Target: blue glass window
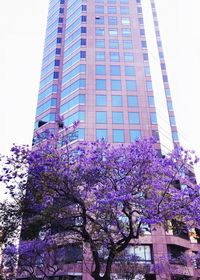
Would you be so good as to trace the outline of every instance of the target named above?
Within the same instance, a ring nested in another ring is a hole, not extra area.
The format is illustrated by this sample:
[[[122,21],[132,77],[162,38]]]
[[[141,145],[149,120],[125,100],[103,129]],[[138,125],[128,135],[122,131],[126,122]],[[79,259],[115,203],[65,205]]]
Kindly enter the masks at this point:
[[[129,14],[129,7],[123,6],[121,6],[120,9],[120,13],[123,14]]]
[[[122,105],[122,96],[120,95],[112,95],[112,106],[115,107],[121,107]]]
[[[155,106],[154,99],[154,97],[152,96],[148,96],[148,105],[151,106]]]
[[[84,105],[85,103],[85,95],[79,94],[81,95],[78,95],[73,98],[67,102],[60,106],[60,114],[62,114],[67,111],[78,105]]]
[[[122,87],[121,89],[121,80],[111,80],[111,90],[114,91],[121,91]]]
[[[116,143],[123,143],[125,140],[124,134],[124,130],[120,129],[114,129],[113,132],[113,142]]]
[[[109,48],[111,48],[118,49],[119,47],[119,41],[117,40],[111,40],[113,39],[109,40]]]
[[[151,112],[150,114],[151,124],[157,124],[157,117],[155,112]]]
[[[104,13],[104,6],[97,6],[96,4],[95,11],[97,14],[100,13]]]
[[[122,31],[122,36],[131,36],[131,29],[127,28],[123,28]]]
[[[170,117],[170,124],[172,125],[176,125],[175,118],[174,116],[170,116],[169,119]]]
[[[165,63],[161,63],[161,68],[162,70],[166,70],[166,66]]]
[[[57,38],[57,43],[60,44],[62,43],[62,38]]]
[[[135,76],[135,67],[133,66],[125,66],[125,75],[128,76]]]
[[[136,91],[137,89],[137,85],[135,80],[126,80],[126,90],[129,91]]]
[[[138,107],[138,97],[136,96],[127,96],[127,99],[128,107]]]
[[[60,60],[55,60],[54,62],[54,66],[60,66]]]
[[[141,41],[141,44],[142,48],[147,48],[147,44],[146,41]]]
[[[104,17],[102,16],[96,16],[95,19],[95,23],[98,24],[104,24]]]
[[[108,24],[111,25],[117,25],[117,17],[115,17],[109,16],[108,19]]]
[[[101,40],[97,39],[96,42],[96,48],[105,48],[105,40]]]
[[[115,29],[113,28],[111,29],[109,29],[109,35],[112,36],[117,36],[118,35],[118,31],[115,27]]]
[[[174,142],[178,142],[179,140],[178,136],[178,132],[176,131],[172,131],[172,137]]]
[[[101,111],[97,112],[96,113],[96,123],[107,123],[107,112]]]
[[[169,88],[165,88],[165,95],[167,96],[171,96],[170,89]]]
[[[106,95],[96,95],[96,106],[106,106],[106,103],[107,99]]]
[[[96,75],[105,75],[106,73],[106,66],[104,65],[96,65]]]
[[[62,27],[58,27],[57,31],[58,33],[62,33]]]
[[[128,115],[129,120],[129,124],[140,124],[140,117],[138,112],[129,112]]]
[[[150,68],[147,66],[145,66],[144,69],[145,76],[150,76],[151,75],[150,72]]]
[[[96,129],[96,137],[99,141],[100,140],[102,139],[107,140],[107,129]]]
[[[110,65],[110,75],[115,75],[119,76],[121,74],[120,67],[119,65]]]
[[[173,111],[172,101],[167,101],[167,106],[169,111]]]
[[[115,124],[123,124],[124,120],[123,119],[123,112],[112,112],[112,123]]]
[[[162,58],[163,60],[164,56],[163,52],[159,52],[159,56],[161,60]]]
[[[146,81],[146,85],[147,91],[152,91],[153,90],[152,85],[152,81]]]
[[[87,22],[87,16],[83,15],[81,17],[81,22]]]
[[[56,48],[56,52],[55,50],[56,55],[60,55],[61,53],[61,49],[60,48]]]
[[[140,35],[143,36],[145,35],[145,30],[144,29],[140,29]]]
[[[106,79],[96,79],[96,90],[106,90]]]
[[[120,59],[119,52],[110,52],[110,61],[119,61]]]
[[[67,126],[71,125],[73,122],[74,124],[74,122],[79,120],[80,121],[84,121],[85,119],[85,112],[83,111],[79,111],[69,116],[65,119],[64,120],[64,124]]]
[[[158,47],[162,47],[162,45],[161,41],[157,41],[157,45]]]
[[[87,11],[87,5],[83,5],[81,6],[82,10],[83,11]]]
[[[80,51],[80,58],[86,58],[86,51]]]
[[[108,6],[108,14],[116,14],[117,13],[117,9],[116,6]]]
[[[58,23],[63,23],[63,18],[60,18],[59,16]]]
[[[96,35],[99,36],[103,36],[105,32],[104,28],[96,28]]]
[[[131,62],[129,61],[133,62],[134,61],[134,57],[132,53],[124,53],[124,60],[127,62]]]
[[[137,13],[142,13],[142,8],[141,7],[137,7]]]
[[[135,130],[130,130],[130,141],[133,142],[138,139],[141,138],[141,130],[133,129]]]
[[[84,34],[87,32],[87,28],[84,26],[82,27],[81,28],[81,33]]]
[[[61,98],[65,98],[63,97],[67,96],[78,89],[84,88],[82,89],[84,89],[86,85],[86,79],[80,79],[71,84],[61,92]]]
[[[143,25],[144,23],[143,18],[138,18],[138,21],[140,25]]]
[[[53,75],[53,79],[58,79],[59,77],[59,72],[54,72]]]
[[[59,10],[59,14],[60,12],[61,14],[64,13],[64,8],[60,8]]]
[[[122,17],[121,20],[122,25],[130,25],[130,19],[128,18]]]
[[[99,61],[104,61],[105,59],[105,52],[101,52],[100,51],[96,52],[96,60]]]
[[[85,46],[86,44],[86,39],[85,38],[81,38],[80,43],[81,46]]]
[[[133,48],[133,44],[132,41],[128,40],[124,40],[123,43],[124,50],[125,49],[132,49]]]

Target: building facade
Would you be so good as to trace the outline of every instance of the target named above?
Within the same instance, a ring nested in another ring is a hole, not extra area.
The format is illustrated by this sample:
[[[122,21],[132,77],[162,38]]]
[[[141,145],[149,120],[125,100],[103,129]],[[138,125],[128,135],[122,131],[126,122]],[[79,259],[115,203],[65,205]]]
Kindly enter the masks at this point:
[[[62,130],[61,119],[65,126],[71,126],[76,120],[80,121],[76,131],[68,135],[70,141],[75,141],[81,140],[92,141],[103,138],[112,143],[130,143],[141,137],[149,137],[153,135],[158,139],[157,147],[164,152],[168,149],[165,139],[172,145],[178,141],[178,137],[163,51],[154,0],[50,0],[39,93],[36,115],[35,132],[41,134],[50,129],[53,133]],[[190,236],[188,232],[179,231],[176,224],[177,230],[170,230],[166,233],[162,228],[142,237],[138,251],[144,262],[153,263],[159,262],[161,257],[171,255],[177,258],[185,251],[198,252],[198,240]],[[198,279],[192,267],[177,261],[177,263],[172,263],[172,272],[167,276],[161,276],[151,273],[148,279]],[[152,77],[153,70],[151,44],[148,40],[148,30],[150,23],[154,34],[153,43],[156,47],[156,62],[159,72],[160,86],[155,94],[157,76]],[[81,275],[83,280],[90,279],[89,273],[85,272]],[[164,101],[164,107],[159,106],[159,94]],[[147,20],[146,13],[151,16],[151,23]],[[163,113],[165,111],[164,125],[162,125]]]

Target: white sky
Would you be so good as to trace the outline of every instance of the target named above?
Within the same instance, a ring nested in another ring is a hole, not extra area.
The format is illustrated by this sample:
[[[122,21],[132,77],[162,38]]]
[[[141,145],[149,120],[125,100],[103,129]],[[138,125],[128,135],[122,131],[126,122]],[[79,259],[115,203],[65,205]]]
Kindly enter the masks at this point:
[[[48,0],[0,0],[0,83],[1,87],[0,94],[0,129],[1,133],[0,142],[0,153],[7,154],[13,142],[19,144],[31,144],[36,105],[39,83],[42,54],[45,32],[48,7]],[[161,34],[171,90],[177,123],[179,129],[181,142],[188,147],[194,149],[200,156],[200,91],[199,87],[200,77],[199,64],[200,66],[200,0],[156,0],[157,9]]]

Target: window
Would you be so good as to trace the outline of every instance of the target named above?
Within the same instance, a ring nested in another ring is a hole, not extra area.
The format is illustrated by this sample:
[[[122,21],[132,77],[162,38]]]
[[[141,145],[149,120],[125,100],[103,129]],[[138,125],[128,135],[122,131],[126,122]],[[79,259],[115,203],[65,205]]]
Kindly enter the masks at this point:
[[[106,73],[106,66],[104,65],[96,65],[96,75],[105,75]]]
[[[81,5],[81,10],[83,11],[87,11],[87,5]]]
[[[58,19],[58,23],[63,23],[63,18],[59,17]]]
[[[96,90],[106,90],[106,80],[104,79],[96,79]]]
[[[140,7],[137,8],[137,13],[140,13],[138,14],[142,13],[142,8]]]
[[[96,129],[96,138],[100,140],[102,139],[107,140],[107,129]]]
[[[170,89],[169,88],[165,88],[165,95],[167,96],[171,96]]]
[[[151,112],[150,115],[151,124],[157,124],[157,117],[155,112]]]
[[[82,17],[81,15],[81,22],[86,22],[87,20],[87,16],[83,15]]]
[[[96,28],[96,33],[94,33],[98,36],[103,36],[105,32],[104,28]]]
[[[163,82],[168,82],[168,76],[167,75],[163,75]]]
[[[148,96],[148,105],[151,106],[155,106],[154,99],[154,97],[152,96]]]
[[[175,220],[172,220],[171,222],[173,231],[173,235],[180,237],[184,239],[189,240],[189,234],[188,229],[185,223]],[[179,182],[179,190],[180,188],[180,180]]]
[[[147,91],[152,91],[153,90],[152,85],[152,81],[146,81],[146,87]]]
[[[108,14],[116,14],[117,12],[117,8],[114,6],[108,6]]]
[[[129,0],[120,0],[120,3],[123,4],[128,4],[129,2]]]
[[[130,19],[128,18],[121,18],[121,21],[122,25],[130,25]]]
[[[152,259],[151,246],[149,245],[129,245],[127,249],[125,250],[127,250],[127,254],[129,255],[136,256],[138,257],[138,261],[151,263],[153,261]]]
[[[148,61],[148,54],[146,53],[143,54],[143,59],[144,61]]]
[[[98,15],[98,13],[104,13],[104,6],[97,6],[95,7],[95,11]]]
[[[99,61],[104,61],[105,59],[105,52],[99,52],[101,51],[97,52],[96,53],[96,60]]]
[[[64,8],[60,8],[59,11],[60,14],[64,13]]]
[[[116,2],[116,0],[107,0],[108,4],[109,3],[115,4]]]
[[[121,91],[121,80],[111,80],[111,90],[114,91]]]
[[[162,47],[162,45],[161,41],[157,41],[157,45],[158,47]]]
[[[56,55],[60,55],[61,53],[61,49],[60,48],[56,48],[56,52],[55,50]]]
[[[124,120],[123,122],[123,113],[121,112],[112,112],[112,123],[115,124],[123,124]]]
[[[80,57],[81,59],[86,58],[86,51],[80,51]]]
[[[146,66],[145,65],[144,70],[145,76],[150,76],[150,68]]]
[[[141,138],[141,130],[133,129],[135,130],[130,130],[130,141],[133,142],[139,138]]]
[[[96,48],[105,48],[105,41],[103,40],[98,40],[97,38],[96,43]]]
[[[125,66],[125,75],[128,76],[135,76],[135,67],[133,66]]]
[[[97,112],[96,113],[96,123],[107,123],[107,112],[101,111]]]
[[[117,25],[117,17],[115,17],[109,16],[108,19],[108,24],[111,25]]]
[[[186,260],[183,255],[184,255],[184,254],[186,250],[185,248],[177,245],[167,245],[169,257],[169,260],[170,264],[175,264],[184,265],[185,267],[186,263]]]
[[[127,62],[133,62],[134,61],[134,57],[132,53],[124,53],[124,60]]]
[[[172,131],[172,137],[174,142],[178,142],[179,140],[178,136],[178,132],[176,131]]]
[[[98,24],[104,24],[104,17],[102,16],[96,16],[95,19],[95,23]]]
[[[172,101],[167,101],[167,107],[169,111],[173,111]]]
[[[127,28],[123,28],[122,31],[122,36],[131,36],[131,29]]]
[[[106,100],[107,102],[106,98],[107,99],[106,96],[107,95],[96,95],[96,106],[106,106]]]
[[[170,116],[169,119],[170,117],[170,123],[172,126],[176,125],[175,118],[174,116]]]
[[[140,124],[140,117],[138,112],[129,112],[128,115],[129,120],[129,124]]]
[[[56,42],[59,44],[62,43],[62,38],[57,38]]]
[[[133,44],[132,41],[128,40],[123,40],[123,45],[124,49],[132,49],[133,48]]]
[[[112,36],[117,36],[118,34],[118,30],[116,29],[109,29],[109,35]]]
[[[112,106],[115,107],[121,107],[122,105],[122,96],[118,95],[112,95]]]
[[[117,40],[109,40],[109,48],[113,48],[118,49],[119,47],[119,41]]]
[[[119,52],[110,52],[110,61],[119,61],[120,59]]]
[[[162,58],[163,60],[164,56],[163,52],[159,52],[159,56],[161,60]]]
[[[124,6],[125,7],[121,6],[120,9],[120,13],[123,14],[129,14],[129,8]]]
[[[137,85],[135,80],[126,80],[126,90],[129,91],[136,91],[137,89]]]
[[[60,66],[60,60],[57,60],[57,58],[54,62],[54,66]]]
[[[82,261],[82,249],[80,245],[74,244],[69,244],[62,247],[60,247],[56,248],[55,253],[55,262],[56,264],[65,263],[75,263],[78,261]]]
[[[145,30],[144,29],[140,29],[140,35],[143,36],[145,35]]]
[[[127,99],[128,107],[138,107],[138,97],[136,96],[127,96]]]
[[[80,43],[81,46],[85,46],[86,44],[86,39],[85,38],[81,38]]]
[[[141,44],[142,48],[147,48],[147,44],[146,41],[141,41]]]
[[[59,77],[59,72],[54,72],[53,75],[53,79],[58,79]]]
[[[124,130],[118,129],[114,129],[113,132],[113,142],[116,143],[123,143],[125,139],[124,138]]]
[[[166,70],[166,66],[165,63],[161,63],[161,68],[162,70]]]
[[[110,75],[115,75],[119,76],[121,73],[120,74],[121,70],[120,72],[120,66],[118,65],[111,65],[110,68]]]
[[[81,26],[81,33],[84,34],[86,33],[87,29],[84,25],[82,28]]]
[[[138,23],[141,25],[145,24],[144,23],[143,18],[138,18]]]

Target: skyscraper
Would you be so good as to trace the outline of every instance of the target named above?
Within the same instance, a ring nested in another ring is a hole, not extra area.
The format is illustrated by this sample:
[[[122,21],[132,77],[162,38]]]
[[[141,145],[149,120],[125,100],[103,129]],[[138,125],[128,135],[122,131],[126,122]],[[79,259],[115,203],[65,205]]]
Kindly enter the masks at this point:
[[[130,143],[141,137],[157,136],[158,142],[157,148],[165,152],[174,143],[178,142],[178,138],[165,63],[154,0],[73,0],[50,0],[49,10],[39,92],[35,126],[35,132],[44,133],[48,129],[55,131],[62,130],[61,118],[66,126],[72,125],[74,121],[80,121],[76,131],[68,135],[70,141],[84,140],[91,141],[102,138],[112,143]],[[189,236],[187,229],[178,223],[172,227],[178,229],[167,233],[163,229],[157,230],[150,235],[146,235],[138,249],[138,253],[145,262],[157,261],[161,257],[170,253],[177,261],[178,268],[174,269],[174,279],[192,279],[193,274],[192,270],[184,269],[185,265],[177,258],[185,251],[198,251],[197,241]],[[154,35],[150,43],[149,36],[149,25],[153,25]],[[156,60],[157,70],[153,69],[153,59]],[[157,51],[152,53],[152,45],[156,45]],[[149,23],[146,13],[152,16]],[[152,273],[148,279],[156,279]],[[152,74],[159,70],[159,75]],[[82,278],[87,280],[87,275]]]

